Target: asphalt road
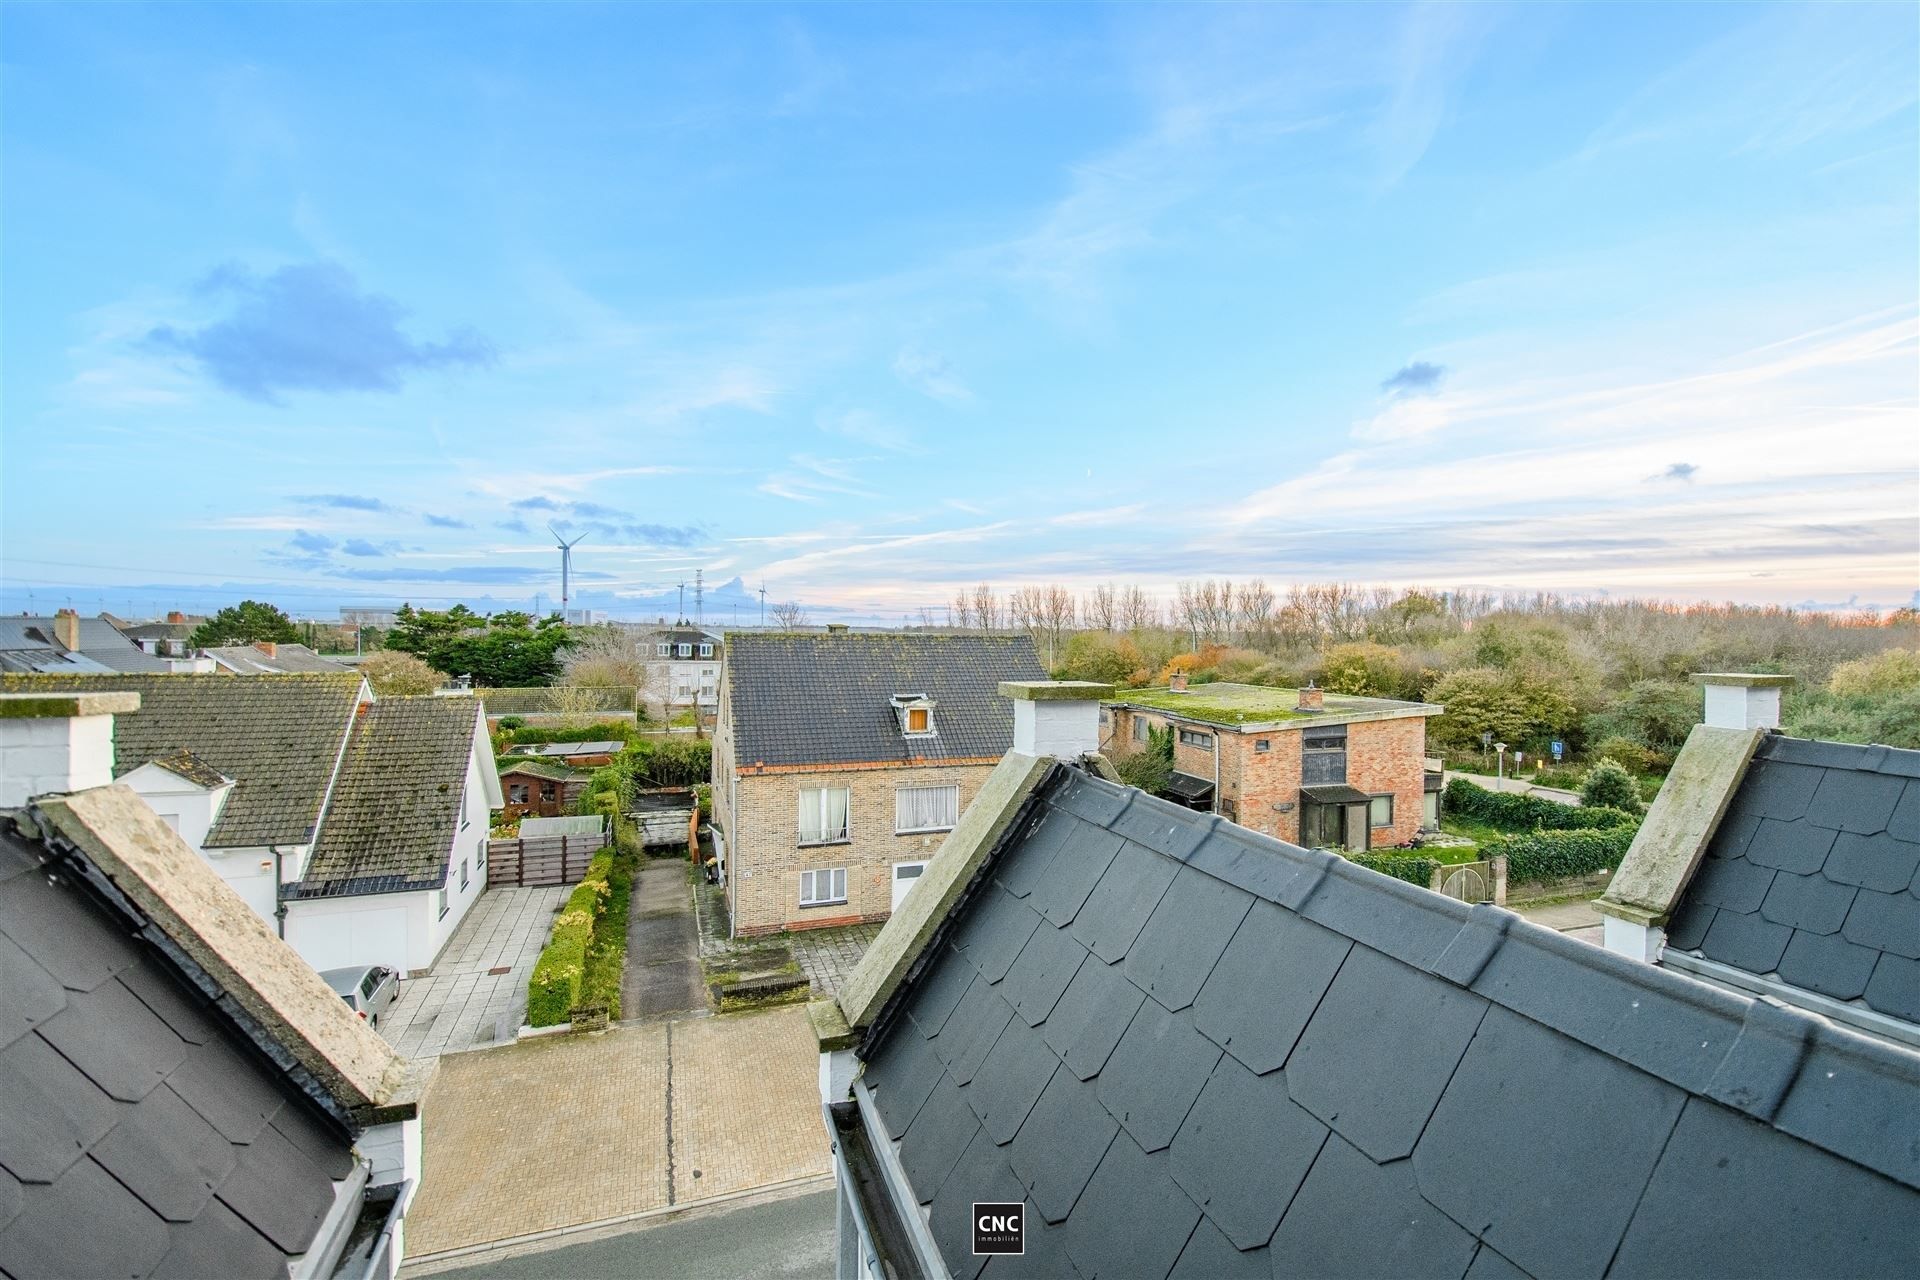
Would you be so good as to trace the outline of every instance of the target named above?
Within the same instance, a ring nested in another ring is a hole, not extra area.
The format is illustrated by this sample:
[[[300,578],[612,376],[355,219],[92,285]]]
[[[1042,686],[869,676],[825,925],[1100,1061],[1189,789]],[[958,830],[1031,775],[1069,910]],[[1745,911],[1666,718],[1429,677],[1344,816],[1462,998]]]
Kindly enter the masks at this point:
[[[621,1018],[627,1020],[708,1008],[699,963],[699,939],[685,860],[643,859],[632,895],[628,928],[628,948],[621,994]]]
[[[432,1280],[830,1280],[834,1272],[835,1195],[831,1189],[792,1198],[678,1220],[667,1224],[510,1257],[485,1260],[460,1269],[436,1272]]]

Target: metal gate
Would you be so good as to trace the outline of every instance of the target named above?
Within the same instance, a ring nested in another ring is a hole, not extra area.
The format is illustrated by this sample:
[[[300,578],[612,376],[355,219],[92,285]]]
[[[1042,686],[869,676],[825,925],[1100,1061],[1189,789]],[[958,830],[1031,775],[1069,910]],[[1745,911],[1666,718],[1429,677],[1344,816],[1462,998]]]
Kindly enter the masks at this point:
[[[1482,861],[1462,864],[1447,869],[1440,884],[1440,893],[1471,904],[1492,901],[1492,862]]]

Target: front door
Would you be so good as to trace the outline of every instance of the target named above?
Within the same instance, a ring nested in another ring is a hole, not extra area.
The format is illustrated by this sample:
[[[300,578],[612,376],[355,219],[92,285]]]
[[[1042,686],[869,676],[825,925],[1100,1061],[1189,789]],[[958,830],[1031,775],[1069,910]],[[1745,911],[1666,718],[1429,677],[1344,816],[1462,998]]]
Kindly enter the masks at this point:
[[[924,861],[893,864],[893,877],[891,910],[897,912],[907,895],[918,882],[928,864]]]

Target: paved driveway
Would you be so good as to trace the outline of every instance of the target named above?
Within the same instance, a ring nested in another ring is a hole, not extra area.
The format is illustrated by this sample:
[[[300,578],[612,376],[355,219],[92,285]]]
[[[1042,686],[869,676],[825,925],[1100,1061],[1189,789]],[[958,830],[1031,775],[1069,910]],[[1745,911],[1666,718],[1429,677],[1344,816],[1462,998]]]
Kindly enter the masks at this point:
[[[499,1026],[510,1040],[525,1020],[528,979],[549,934],[555,913],[572,887],[490,887],[473,906],[437,960],[430,975],[404,981],[401,999],[383,1018],[379,1031],[405,1057],[426,1057],[493,1044]]]
[[[803,1008],[790,1006],[766,1012],[620,1025],[600,1034],[552,1036],[444,1058],[423,1107],[424,1177],[407,1219],[408,1256],[421,1260],[450,1251],[711,1200],[748,1190],[822,1179],[830,1172],[830,1150],[819,1106],[817,1048]]]

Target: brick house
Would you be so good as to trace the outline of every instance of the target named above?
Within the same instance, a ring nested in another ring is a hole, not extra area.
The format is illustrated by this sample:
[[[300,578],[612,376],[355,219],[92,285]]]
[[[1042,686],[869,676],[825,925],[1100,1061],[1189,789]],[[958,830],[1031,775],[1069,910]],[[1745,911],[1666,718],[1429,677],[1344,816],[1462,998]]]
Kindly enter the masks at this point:
[[[500,771],[502,790],[505,797],[504,818],[510,820],[524,816],[553,817],[572,813],[575,804],[584,793],[591,776],[591,771],[577,770],[560,761],[529,759],[515,762]]]
[[[1427,799],[1430,785],[1425,766],[1425,720],[1445,709],[1431,704],[1221,682],[1187,687],[1177,679],[1174,688],[1121,691],[1103,710],[1102,750],[1119,757],[1146,748],[1149,730],[1172,729],[1175,734],[1172,793],[1190,807],[1206,809],[1287,842],[1312,847],[1370,848],[1403,845],[1438,818]]]
[[[734,932],[744,934],[884,920],[905,896],[1012,740],[1012,716],[997,690],[1001,682],[1045,677],[1029,636],[851,632],[843,629],[819,633],[733,633],[728,639],[713,752],[713,821]]]

